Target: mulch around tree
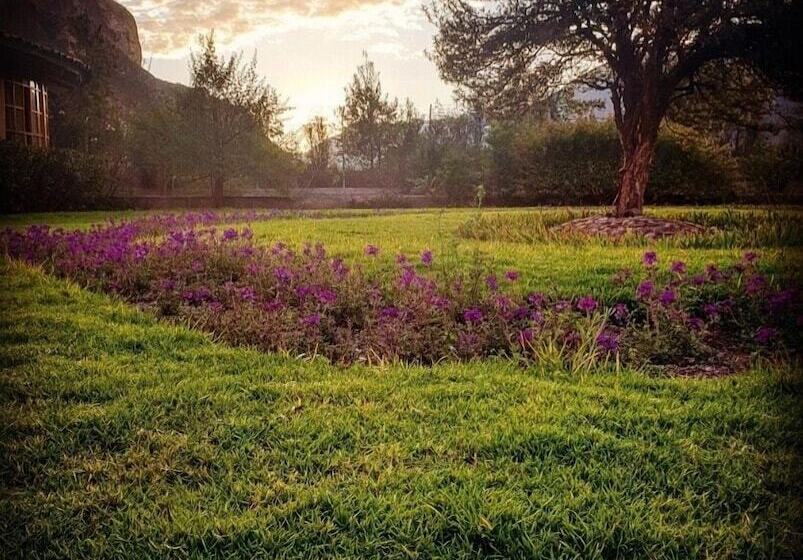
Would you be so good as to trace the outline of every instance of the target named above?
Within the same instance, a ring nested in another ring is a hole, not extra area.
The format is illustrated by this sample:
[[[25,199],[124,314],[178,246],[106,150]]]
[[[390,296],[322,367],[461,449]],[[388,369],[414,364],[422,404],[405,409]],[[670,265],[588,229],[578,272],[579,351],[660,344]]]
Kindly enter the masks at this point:
[[[578,234],[591,237],[604,237],[616,239],[626,236],[644,236],[645,238],[656,239],[679,235],[697,235],[708,232],[707,228],[690,222],[670,220],[644,216],[620,218],[602,215],[596,215],[577,219],[555,226],[551,229],[556,233]]]

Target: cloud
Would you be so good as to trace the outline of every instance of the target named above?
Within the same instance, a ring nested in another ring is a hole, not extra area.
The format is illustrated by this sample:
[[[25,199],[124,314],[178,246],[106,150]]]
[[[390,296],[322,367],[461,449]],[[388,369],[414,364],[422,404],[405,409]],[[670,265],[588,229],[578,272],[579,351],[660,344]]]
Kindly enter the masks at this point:
[[[248,43],[258,36],[274,33],[301,26],[307,27],[326,26],[327,20],[352,19],[357,26],[355,34],[366,35],[383,34],[383,29],[374,26],[377,14],[386,24],[392,21],[392,26],[417,24],[409,15],[413,2],[418,9],[419,3],[408,0],[164,0],[119,0],[137,19],[141,42],[146,52],[159,55],[184,55],[199,34],[214,29],[219,42],[225,46],[236,47]],[[370,18],[360,22],[360,12],[371,13]],[[396,12],[393,18],[380,17],[389,11]],[[388,34],[389,25],[384,25],[384,34]],[[402,20],[396,19],[400,13],[404,15]]]

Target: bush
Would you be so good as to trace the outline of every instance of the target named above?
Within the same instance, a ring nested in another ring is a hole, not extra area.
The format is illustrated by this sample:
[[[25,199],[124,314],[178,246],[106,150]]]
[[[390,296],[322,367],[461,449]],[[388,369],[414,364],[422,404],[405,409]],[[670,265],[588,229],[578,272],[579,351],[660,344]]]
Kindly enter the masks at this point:
[[[803,198],[800,187],[800,181],[803,176],[803,154],[786,151],[770,146],[759,145],[738,159],[740,167],[749,187],[748,192],[742,193],[745,198],[752,198],[761,201],[781,201],[800,202]]]
[[[529,203],[564,204],[609,204],[615,196],[620,156],[620,146],[616,131],[610,122],[583,122],[573,123],[530,123],[519,125],[504,124],[495,126],[490,134],[492,184],[497,197],[515,197]],[[721,148],[688,129],[673,126],[662,130],[657,148],[653,171],[647,193],[649,203],[715,203],[732,199],[735,185],[740,181],[736,162]]]
[[[45,150],[30,148],[11,142],[0,142],[0,166],[3,170],[2,181],[0,188],[0,213],[12,213],[44,211],[83,210],[109,207],[116,182],[109,167],[102,159],[71,150]]]
[[[466,147],[448,146],[437,168],[434,180],[434,195],[443,200],[454,203],[464,203],[472,199],[482,178],[481,167],[481,157],[476,150]]]

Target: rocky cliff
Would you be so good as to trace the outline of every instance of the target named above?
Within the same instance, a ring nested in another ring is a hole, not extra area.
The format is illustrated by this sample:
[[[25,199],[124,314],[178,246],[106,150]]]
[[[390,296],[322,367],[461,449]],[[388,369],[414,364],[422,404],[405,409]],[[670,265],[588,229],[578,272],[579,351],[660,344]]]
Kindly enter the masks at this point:
[[[127,62],[140,67],[142,56],[135,19],[124,7],[112,0],[0,0],[0,30],[57,50],[88,63],[97,57],[98,52],[113,52],[115,56],[123,58]]]
[[[55,117],[54,138],[61,144],[80,144],[75,122],[70,123],[70,117],[102,113],[108,118],[126,122],[136,112],[147,111],[160,101],[171,95],[183,86],[159,80],[142,68],[142,54],[136,23],[130,12],[113,0],[0,0],[0,31],[61,52],[85,63],[89,68],[88,79],[75,91],[51,87],[52,111]],[[108,122],[102,125],[108,128]]]

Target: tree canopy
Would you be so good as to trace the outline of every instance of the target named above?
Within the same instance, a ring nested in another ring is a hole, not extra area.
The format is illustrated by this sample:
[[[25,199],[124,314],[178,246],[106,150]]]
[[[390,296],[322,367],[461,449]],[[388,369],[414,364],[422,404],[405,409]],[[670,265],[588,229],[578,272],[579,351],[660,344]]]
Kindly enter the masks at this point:
[[[573,84],[609,91],[622,150],[622,161],[616,207],[617,215],[640,214],[659,127],[672,103],[694,89],[701,70],[714,61],[731,60],[754,62],[793,3],[783,0],[503,0],[479,4],[466,0],[444,0],[430,6],[427,13],[438,28],[432,55],[444,79],[457,84],[459,94],[483,103],[487,110],[506,113],[524,110],[535,101]]]

